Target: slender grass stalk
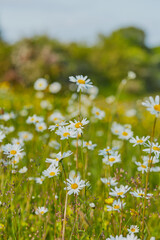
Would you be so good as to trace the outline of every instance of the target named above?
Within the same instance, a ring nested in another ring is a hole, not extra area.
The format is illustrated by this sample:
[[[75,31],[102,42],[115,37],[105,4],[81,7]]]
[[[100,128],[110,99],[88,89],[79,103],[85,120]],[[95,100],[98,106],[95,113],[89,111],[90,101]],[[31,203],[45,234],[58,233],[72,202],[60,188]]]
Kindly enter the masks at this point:
[[[152,130],[151,141],[150,151],[149,158],[149,163],[147,172],[146,177],[145,192],[144,197],[143,208],[142,223],[142,240],[144,237],[144,229],[145,231],[144,226],[145,213],[146,203],[146,198],[148,185],[149,179],[150,167],[151,169],[152,163],[151,157],[152,151],[152,146],[154,137],[156,124],[157,120],[157,118],[155,117],[153,126]]]
[[[111,131],[110,132],[112,122],[115,120],[116,112],[117,112],[117,108],[120,96],[122,91],[124,87],[123,80],[122,80],[118,87],[115,97],[115,102],[113,103],[113,107],[111,111],[111,120],[109,122],[108,126],[107,141],[107,145],[108,145],[110,144],[112,147],[111,142],[112,142]]]
[[[77,137],[76,148],[76,175],[78,171],[78,145],[79,135],[77,133]]]
[[[79,96],[79,122],[81,119],[81,91],[80,89]]]
[[[119,231],[119,235],[121,235],[122,230],[122,226],[123,212],[123,205],[121,205],[120,219],[120,226]]]
[[[66,218],[67,206],[68,198],[68,194],[66,190],[65,206],[64,213],[63,226],[62,236],[62,240],[66,239],[65,238],[65,228]]]

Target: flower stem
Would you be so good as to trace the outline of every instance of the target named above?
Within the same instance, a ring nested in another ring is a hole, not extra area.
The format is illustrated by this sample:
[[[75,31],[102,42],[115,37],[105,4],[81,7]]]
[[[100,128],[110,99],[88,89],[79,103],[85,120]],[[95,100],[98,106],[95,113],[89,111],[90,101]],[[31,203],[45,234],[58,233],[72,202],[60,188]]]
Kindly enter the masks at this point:
[[[152,150],[152,145],[154,137],[156,124],[157,118],[155,118],[152,131],[151,140],[150,152],[149,157],[149,163],[147,172],[146,177],[145,192],[144,196],[143,209],[142,224],[142,240],[144,237],[144,224],[145,214],[146,202],[147,190],[149,179],[150,168],[152,164],[151,158]]]
[[[66,190],[66,194],[65,205],[64,214],[63,225],[62,236],[62,240],[66,239],[65,238],[65,230],[66,216],[67,207],[68,195]]]

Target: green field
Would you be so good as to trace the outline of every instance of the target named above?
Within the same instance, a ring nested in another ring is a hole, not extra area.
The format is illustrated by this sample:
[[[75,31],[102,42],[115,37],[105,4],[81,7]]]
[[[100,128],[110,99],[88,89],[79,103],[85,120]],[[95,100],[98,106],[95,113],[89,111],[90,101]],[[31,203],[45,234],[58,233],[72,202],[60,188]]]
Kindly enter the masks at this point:
[[[0,195],[0,235],[2,240],[45,239],[49,240],[58,239],[123,239],[117,237],[122,234],[125,239],[151,239],[151,237],[160,238],[160,210],[159,201],[160,191],[159,184],[160,178],[159,174],[160,132],[160,123],[159,119],[160,103],[152,104],[155,114],[151,114],[142,104],[149,96],[132,96],[124,92],[128,83],[121,82],[113,96],[109,96],[109,90],[102,90],[101,94],[77,92],[76,88],[72,91],[67,88],[53,94],[48,89],[48,85],[43,91],[37,91],[33,88],[11,87],[7,84],[2,83],[0,87],[0,137],[0,152],[1,156],[0,181],[1,188]],[[138,135],[140,139],[135,147],[129,140]],[[72,182],[68,185],[73,192],[70,196],[65,181],[70,178]],[[150,136],[150,146],[147,140],[142,143],[142,136]],[[130,193],[138,190],[142,190],[137,197]],[[62,154],[71,150],[72,154],[66,157]],[[121,185],[128,186],[128,190],[119,189]],[[73,121],[74,128],[68,127],[69,121]],[[59,136],[57,130],[67,128]],[[116,186],[119,190],[116,195],[112,195]],[[47,128],[54,124],[55,130],[51,131]],[[49,158],[54,167],[48,168],[52,164],[45,161]],[[138,172],[138,167],[135,162],[139,162],[141,168]],[[103,155],[99,155],[99,151],[104,149]],[[85,118],[90,121],[83,124]],[[148,153],[142,150],[149,148]],[[80,184],[78,176],[83,180]],[[61,157],[56,156],[61,151]],[[148,193],[154,194],[148,197]],[[121,125],[114,125],[114,122]],[[43,210],[38,207],[45,207]],[[49,172],[44,172],[47,168]]]

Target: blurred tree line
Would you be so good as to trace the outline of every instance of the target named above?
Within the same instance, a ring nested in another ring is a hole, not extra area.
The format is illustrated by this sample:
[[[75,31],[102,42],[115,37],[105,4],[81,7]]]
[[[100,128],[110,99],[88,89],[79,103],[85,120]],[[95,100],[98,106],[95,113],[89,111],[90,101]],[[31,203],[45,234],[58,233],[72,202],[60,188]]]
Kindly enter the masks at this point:
[[[63,84],[68,83],[68,76],[81,74],[89,76],[96,85],[104,87],[116,86],[120,81],[126,77],[128,71],[133,71],[137,74],[137,78],[131,82],[131,91],[145,90],[150,91],[160,90],[160,47],[150,48],[145,44],[145,34],[143,30],[133,27],[129,27],[120,29],[112,33],[110,36],[100,35],[96,45],[91,46],[81,43],[62,43],[57,40],[44,36],[36,36],[28,39],[24,39],[12,45],[8,44],[1,37],[0,42],[0,81],[6,81],[12,84],[20,83],[25,86],[32,86],[34,81],[41,76],[47,78],[50,82],[57,81],[63,82]]]

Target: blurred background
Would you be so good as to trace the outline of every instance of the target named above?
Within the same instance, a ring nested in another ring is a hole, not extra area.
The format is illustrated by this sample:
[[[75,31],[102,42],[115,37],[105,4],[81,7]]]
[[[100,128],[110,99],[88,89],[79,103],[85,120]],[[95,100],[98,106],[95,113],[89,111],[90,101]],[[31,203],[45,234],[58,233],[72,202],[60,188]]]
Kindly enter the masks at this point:
[[[71,0],[0,0],[0,82],[1,86],[8,86],[28,88],[33,86],[34,81],[38,78],[45,77],[50,83],[55,81],[63,84],[64,87],[68,82],[68,76],[81,74],[86,75],[103,91],[110,89],[114,91],[119,83],[127,76],[128,71],[134,71],[137,77],[129,82],[127,86],[127,92],[135,94],[142,94],[148,92],[155,92],[160,91],[160,14],[159,15],[160,4],[160,0],[136,0],[132,1],[126,0],[101,0],[97,1],[89,0],[80,0],[82,1]]]

